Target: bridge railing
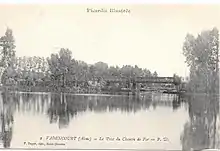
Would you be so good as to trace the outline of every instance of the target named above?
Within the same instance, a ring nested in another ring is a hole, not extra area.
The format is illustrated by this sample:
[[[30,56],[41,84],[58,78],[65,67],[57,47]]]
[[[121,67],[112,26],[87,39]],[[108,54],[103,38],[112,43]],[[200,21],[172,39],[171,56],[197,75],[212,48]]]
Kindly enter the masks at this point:
[[[128,79],[130,78],[115,79],[103,79],[106,81],[115,83],[122,82],[130,81],[130,82],[145,83],[175,83],[177,82],[174,77],[135,77],[137,78],[132,78]]]

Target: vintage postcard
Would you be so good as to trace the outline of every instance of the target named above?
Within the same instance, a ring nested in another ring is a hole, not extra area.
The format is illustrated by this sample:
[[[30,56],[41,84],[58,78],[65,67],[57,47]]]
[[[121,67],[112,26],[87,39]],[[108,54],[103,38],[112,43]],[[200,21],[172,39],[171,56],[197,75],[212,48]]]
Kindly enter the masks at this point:
[[[31,149],[60,150],[171,150],[191,151],[210,149],[220,149],[219,94],[219,41],[220,19],[220,5],[178,4],[70,4],[2,4],[0,6],[0,149],[23,150]]]

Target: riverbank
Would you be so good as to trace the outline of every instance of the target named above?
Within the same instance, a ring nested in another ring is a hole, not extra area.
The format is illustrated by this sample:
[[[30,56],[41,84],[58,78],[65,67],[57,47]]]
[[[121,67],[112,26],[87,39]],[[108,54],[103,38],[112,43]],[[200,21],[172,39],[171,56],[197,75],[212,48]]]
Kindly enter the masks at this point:
[[[30,86],[22,86],[24,87],[18,86],[0,86],[0,91],[5,91],[3,92],[9,91],[30,92],[46,92],[59,93],[63,93],[80,94],[99,94],[122,95],[131,95],[132,93],[133,92],[125,91],[119,91],[119,89],[109,89],[111,90],[96,88],[83,88],[75,87],[71,88],[67,87],[63,88],[64,87],[48,87]]]
[[[28,86],[23,87],[17,86],[1,86],[0,89],[0,91],[13,91],[28,92],[57,92],[55,93],[59,92],[72,93],[89,93],[89,91],[81,90],[75,88],[69,89],[71,88],[55,87],[46,87],[32,86],[28,87]]]
[[[166,93],[158,92],[154,91],[150,91],[134,92],[136,93],[129,91],[120,91],[117,89],[113,89],[109,90],[105,89],[97,91],[79,91],[76,89],[59,88],[59,89],[54,88],[36,87],[21,87],[13,86],[15,87],[9,86],[1,86],[0,89],[1,92],[12,93],[10,92],[23,93],[45,93],[60,94],[77,95],[83,95],[94,96],[99,95],[104,96],[102,95],[113,96],[123,96],[135,98],[140,98],[148,96],[152,96],[152,94],[159,95],[164,94],[168,94]],[[183,94],[173,94],[171,93],[167,95],[177,95],[181,98],[185,98],[185,95]]]

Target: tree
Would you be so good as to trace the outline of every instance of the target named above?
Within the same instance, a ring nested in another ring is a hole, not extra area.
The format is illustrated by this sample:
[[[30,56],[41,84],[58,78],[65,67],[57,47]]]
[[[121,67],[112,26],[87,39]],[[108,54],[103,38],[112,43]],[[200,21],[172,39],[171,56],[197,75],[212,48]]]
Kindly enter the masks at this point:
[[[5,35],[0,38],[0,46],[2,46],[2,48],[1,52],[2,58],[0,62],[2,67],[8,67],[10,64],[12,60],[15,56],[15,42],[12,30],[8,28],[7,29],[5,33]]]
[[[173,77],[176,84],[180,84],[182,79],[181,77],[176,74],[173,74]]]
[[[131,78],[134,77],[134,73],[133,68],[131,65],[126,65],[122,67],[121,70],[122,75],[127,78]]]
[[[8,79],[7,75],[7,71],[6,73],[5,69],[6,71],[9,66],[12,70],[13,67],[12,67],[15,62],[14,63],[15,59],[15,43],[14,45],[15,41],[13,35],[13,33],[11,29],[7,28],[6,33],[5,31],[5,35],[0,38],[0,46],[2,47],[1,54],[0,67],[2,67],[2,70],[0,75],[1,79],[2,82],[2,78]],[[1,76],[5,75],[4,76],[4,77]]]
[[[115,76],[120,77],[120,73],[119,69],[115,68],[117,67],[111,66],[110,66],[108,70],[108,76],[112,78],[117,77]]]
[[[192,91],[209,92],[218,92],[219,75],[218,66],[218,58],[219,40],[219,36],[217,28],[213,28],[212,30],[203,31],[196,37],[192,36],[194,35],[187,34],[185,41],[183,45],[183,54],[185,55],[187,64],[190,68],[190,86]]]
[[[158,75],[156,71],[153,73],[153,77],[158,77]]]
[[[94,68],[96,69],[96,74],[95,72],[96,76],[101,77],[103,78],[108,72],[108,64],[103,62],[98,62],[94,64]]]
[[[147,77],[151,77],[152,75],[150,71],[151,70],[145,69],[143,71],[144,76],[143,74],[143,76]]]
[[[47,59],[50,71],[51,71],[52,80],[55,80],[59,82],[64,82],[61,84],[65,84],[65,80],[68,74],[74,74],[78,73],[74,70],[76,70],[76,67],[72,66],[74,65],[74,60],[72,58],[72,52],[68,49],[61,48],[58,54],[51,54],[51,57]]]

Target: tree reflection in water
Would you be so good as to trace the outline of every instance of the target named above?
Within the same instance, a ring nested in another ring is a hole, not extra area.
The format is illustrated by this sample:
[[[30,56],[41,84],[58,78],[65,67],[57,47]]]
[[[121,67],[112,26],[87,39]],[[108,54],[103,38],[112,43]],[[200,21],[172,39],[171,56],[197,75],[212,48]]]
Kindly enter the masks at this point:
[[[220,147],[218,141],[219,134],[216,127],[217,123],[217,118],[219,111],[219,99],[217,95],[205,94],[196,94],[189,96],[188,100],[189,102],[189,115],[190,119],[184,126],[184,131],[181,137],[183,151],[189,151],[191,148],[195,150],[199,150],[207,148],[218,148]]]
[[[152,102],[152,100],[151,96],[146,95],[146,96],[139,97],[115,96],[97,96],[78,95],[56,94],[52,94],[51,96],[51,100],[48,108],[47,113],[48,114],[50,123],[58,123],[59,127],[59,128],[63,128],[67,127],[71,119],[76,116],[80,113],[86,112],[87,110],[95,112],[111,112],[115,111],[128,112],[136,112],[139,110],[147,110],[152,104],[156,109],[156,106],[162,106],[173,107],[173,111],[179,108],[180,106],[180,102],[176,96],[172,101],[163,101],[157,100]]]
[[[14,121],[13,118],[15,112],[22,114],[44,114],[46,113],[49,118],[49,123],[58,125],[59,129],[66,128],[69,124],[72,119],[77,116],[87,111],[94,112],[113,112],[118,111],[123,113],[130,112],[134,113],[140,110],[148,110],[152,105],[154,101],[154,107],[160,106],[172,108],[175,110],[180,106],[180,102],[176,98],[169,100],[160,100],[160,98],[156,100],[152,100],[152,95],[145,95],[137,97],[125,96],[107,96],[93,95],[95,96],[87,95],[72,95],[68,94],[38,93],[22,93],[18,92],[14,93],[10,93],[2,92],[0,97],[0,111],[1,117],[0,121],[1,125],[1,139],[3,143],[3,148],[9,148],[12,137]]]
[[[15,111],[24,113],[26,111],[42,112],[43,110],[41,109],[45,107],[45,96],[42,97],[42,95],[38,94],[23,93],[5,92],[1,92],[0,97],[0,117],[1,130],[0,134],[2,143],[4,148],[10,148],[10,146],[12,138],[14,121],[14,113]],[[38,99],[35,98],[39,96],[41,97]],[[41,102],[41,104],[38,103]]]
[[[12,136],[14,120],[13,116],[15,108],[15,102],[17,101],[13,99],[15,99],[14,94],[11,94],[1,93],[1,103],[2,107],[0,113],[1,117],[0,121],[1,125],[1,138],[3,145],[4,148],[8,148],[10,147],[11,139],[12,141]]]

